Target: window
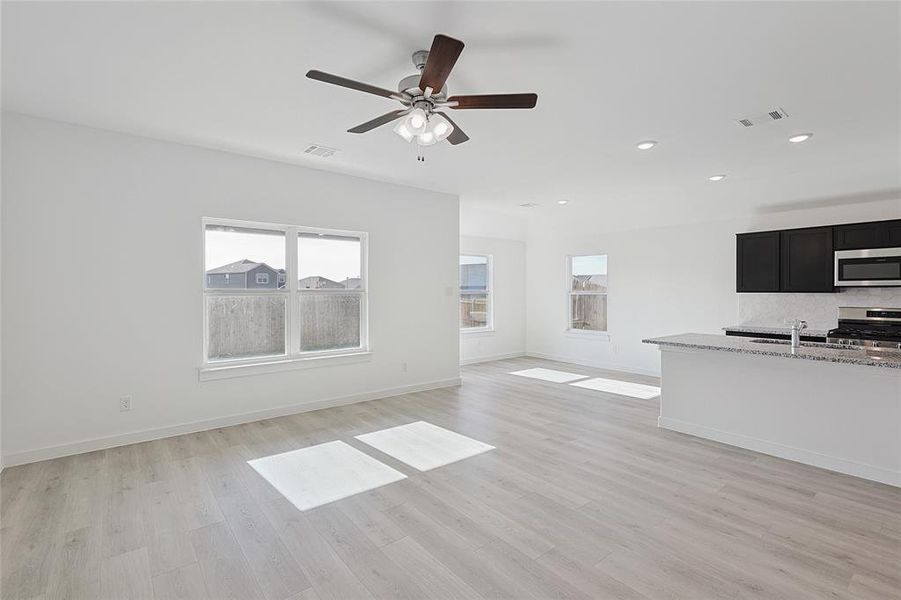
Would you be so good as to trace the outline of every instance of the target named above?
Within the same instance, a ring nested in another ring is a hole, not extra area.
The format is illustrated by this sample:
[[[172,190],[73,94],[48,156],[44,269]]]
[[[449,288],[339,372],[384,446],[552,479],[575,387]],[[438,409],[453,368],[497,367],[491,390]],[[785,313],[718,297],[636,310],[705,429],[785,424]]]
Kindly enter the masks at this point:
[[[332,354],[344,354],[367,351],[366,319],[367,309],[365,263],[367,234],[314,229],[306,227],[204,219],[204,285],[204,364],[267,362]]]
[[[491,285],[491,261],[489,256],[467,255],[461,255],[459,263],[460,277],[460,326],[462,331],[469,331],[490,330],[492,326]]]
[[[572,256],[568,258],[567,294],[569,330],[581,332],[607,332],[607,255],[592,255],[590,256]]]
[[[363,282],[361,275],[363,240],[358,236],[351,236],[303,232],[297,236],[297,250],[299,270],[298,289],[298,313],[300,321],[300,348],[302,352],[323,351],[361,347],[361,326],[365,300]]]

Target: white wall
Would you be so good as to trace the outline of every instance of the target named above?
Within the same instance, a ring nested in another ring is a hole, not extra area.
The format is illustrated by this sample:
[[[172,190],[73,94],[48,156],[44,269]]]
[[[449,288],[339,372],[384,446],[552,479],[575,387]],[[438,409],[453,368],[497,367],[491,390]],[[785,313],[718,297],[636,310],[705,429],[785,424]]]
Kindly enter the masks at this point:
[[[525,283],[526,272],[525,265],[526,252],[524,242],[515,240],[460,236],[460,254],[490,255],[492,259],[493,310],[494,324],[493,331],[460,333],[460,359],[462,364],[520,356],[526,352],[525,320],[526,316]]]
[[[2,212],[2,190],[0,190],[0,340],[2,340]],[[2,415],[3,411],[2,390],[2,343],[0,343],[0,473],[3,469],[5,464],[3,459],[2,442]],[[2,165],[2,144],[0,144],[0,165]],[[2,137],[2,120],[0,120],[0,137]]]
[[[739,323],[739,294],[735,293],[735,233],[748,231],[895,218],[901,218],[901,200],[892,200],[771,213],[722,221],[616,232],[598,231],[602,218],[571,218],[559,211],[533,216],[530,221],[527,245],[527,348],[528,354],[595,366],[649,374],[659,374],[659,355],[656,347],[642,344],[640,339],[684,332],[721,333],[721,328]],[[566,333],[566,296],[565,255],[570,254],[596,254],[608,254],[609,286],[608,309],[609,341]],[[773,295],[776,301],[789,301],[790,295]]]
[[[529,354],[581,364],[652,374],[658,373],[657,348],[640,344],[642,338],[687,331],[714,331],[737,320],[737,309],[734,298],[734,258],[732,252],[720,252],[720,248],[734,242],[733,230],[700,225],[598,234],[587,231],[591,226],[574,223],[568,229],[536,227],[528,241],[527,254],[527,347]],[[608,254],[608,340],[567,332],[567,304],[565,258],[569,254]],[[691,262],[701,259],[704,265],[691,273]]]
[[[467,202],[461,198],[460,211],[460,231],[462,236],[524,241],[528,238],[528,223],[527,212],[521,208],[517,211],[503,211],[490,209]]]
[[[456,297],[459,244],[457,197],[282,164],[4,113],[2,136],[2,269],[6,285],[2,288],[3,452],[8,464],[109,444],[207,427],[211,424],[295,411],[338,399],[349,400],[456,382],[459,375],[459,340]],[[200,222],[203,216],[221,217],[364,231],[370,234],[370,324],[372,357],[370,361],[199,383],[197,371],[201,356],[202,315]],[[132,393],[133,411],[118,412],[117,398]]]

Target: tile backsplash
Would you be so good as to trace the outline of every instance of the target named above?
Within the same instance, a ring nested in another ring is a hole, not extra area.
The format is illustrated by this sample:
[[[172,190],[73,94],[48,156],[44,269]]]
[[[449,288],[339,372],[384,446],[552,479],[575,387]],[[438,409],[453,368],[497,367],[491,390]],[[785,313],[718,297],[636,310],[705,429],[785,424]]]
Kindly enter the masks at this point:
[[[901,308],[901,287],[892,288],[866,288],[848,289],[834,294],[812,293],[747,293],[739,294],[739,325],[759,325],[782,326],[786,320],[802,319],[807,321],[811,329],[830,329],[837,326],[838,307],[845,306],[878,307]]]

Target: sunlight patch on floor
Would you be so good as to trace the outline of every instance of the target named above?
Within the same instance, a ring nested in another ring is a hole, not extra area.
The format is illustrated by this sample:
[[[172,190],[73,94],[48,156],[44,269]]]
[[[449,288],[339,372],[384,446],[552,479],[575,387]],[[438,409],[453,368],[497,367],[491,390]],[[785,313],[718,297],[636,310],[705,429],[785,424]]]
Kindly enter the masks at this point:
[[[624,381],[602,378],[594,378],[577,382],[569,384],[572,386],[615,394],[633,397],[643,399],[649,399],[654,398],[660,395],[661,391],[659,387]]]
[[[542,368],[534,368],[508,373],[512,375],[557,383],[566,383],[589,377],[585,375],[578,374]]]
[[[303,511],[405,479],[405,475],[341,441],[335,441],[248,461],[251,466],[295,506]]]
[[[357,436],[357,439],[390,456],[421,471],[426,471],[492,450],[493,446],[484,443],[423,421],[412,423]]]

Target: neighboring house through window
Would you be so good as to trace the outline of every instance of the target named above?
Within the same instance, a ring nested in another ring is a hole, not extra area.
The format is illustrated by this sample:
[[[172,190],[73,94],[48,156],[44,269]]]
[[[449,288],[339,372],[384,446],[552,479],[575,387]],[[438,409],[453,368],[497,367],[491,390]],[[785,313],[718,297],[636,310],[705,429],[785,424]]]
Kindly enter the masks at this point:
[[[607,255],[586,255],[567,257],[567,282],[568,330],[576,332],[607,332]]]
[[[460,294],[460,326],[462,331],[486,331],[492,329],[492,270],[491,257],[483,255],[460,255],[459,260]]]
[[[323,355],[362,352],[368,349],[367,328],[366,233],[322,230],[298,226],[265,224],[204,218],[205,285],[204,290],[204,364],[230,362],[249,363]]]

